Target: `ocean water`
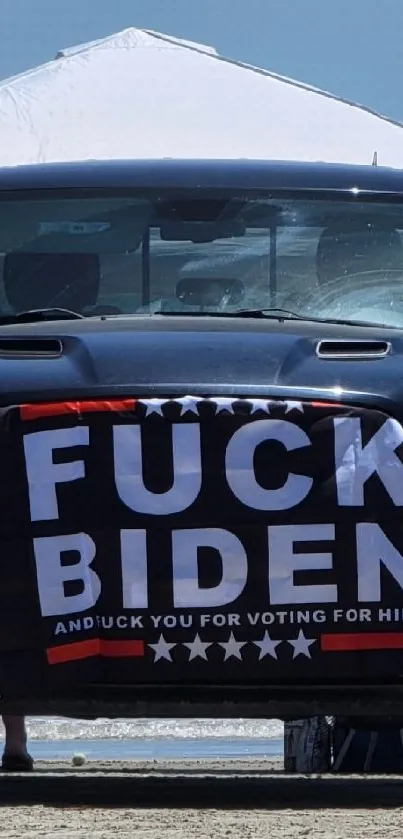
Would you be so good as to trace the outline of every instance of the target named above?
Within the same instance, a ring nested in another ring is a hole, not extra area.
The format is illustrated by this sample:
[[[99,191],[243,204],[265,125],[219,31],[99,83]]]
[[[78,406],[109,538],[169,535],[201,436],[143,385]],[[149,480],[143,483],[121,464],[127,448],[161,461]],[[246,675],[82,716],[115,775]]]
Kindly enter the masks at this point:
[[[195,719],[134,719],[114,720],[102,719],[88,721],[58,717],[48,718],[39,717],[27,719],[30,752],[35,759],[69,759],[75,751],[84,753],[88,759],[182,759],[210,757],[235,758],[250,756],[280,756],[283,752],[283,724],[277,720],[250,720],[246,719],[230,720]]]

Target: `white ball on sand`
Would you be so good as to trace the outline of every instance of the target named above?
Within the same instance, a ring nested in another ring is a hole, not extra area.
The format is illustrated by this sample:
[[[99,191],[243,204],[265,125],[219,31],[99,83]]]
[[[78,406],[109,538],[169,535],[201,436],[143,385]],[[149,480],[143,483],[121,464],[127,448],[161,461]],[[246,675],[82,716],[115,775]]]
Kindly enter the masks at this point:
[[[86,756],[82,753],[75,753],[72,758],[72,762],[74,766],[80,766],[84,765],[86,761]]]

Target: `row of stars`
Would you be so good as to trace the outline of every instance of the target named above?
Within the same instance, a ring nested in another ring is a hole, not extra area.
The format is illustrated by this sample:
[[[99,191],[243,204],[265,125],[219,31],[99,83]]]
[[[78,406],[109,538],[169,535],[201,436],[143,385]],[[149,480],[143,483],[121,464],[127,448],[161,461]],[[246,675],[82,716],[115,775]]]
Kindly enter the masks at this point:
[[[242,661],[242,648],[249,644],[253,644],[259,648],[259,661],[267,656],[277,659],[277,647],[284,643],[293,646],[293,659],[301,655],[311,658],[310,646],[318,640],[307,638],[301,629],[296,639],[273,640],[267,630],[260,641],[240,641],[236,640],[232,631],[227,642],[203,642],[197,633],[192,642],[167,642],[162,634],[157,643],[147,645],[155,652],[154,662],[163,659],[172,662],[171,650],[178,646],[183,646],[189,649],[189,661],[198,658],[208,661],[207,648],[218,645],[225,650],[224,662],[233,657]]]
[[[225,412],[235,415],[236,403],[241,403],[250,409],[250,415],[260,411],[269,414],[271,409],[280,407],[285,409],[285,415],[295,411],[303,413],[304,407],[302,402],[290,400],[284,401],[265,400],[260,398],[240,399],[225,397],[208,398],[204,399],[199,397],[187,396],[174,399],[168,399],[152,398],[138,401],[146,410],[146,417],[153,413],[164,417],[163,408],[168,405],[177,405],[181,407],[180,416],[190,413],[199,416],[198,406],[203,403],[209,403],[216,407],[216,415]]]

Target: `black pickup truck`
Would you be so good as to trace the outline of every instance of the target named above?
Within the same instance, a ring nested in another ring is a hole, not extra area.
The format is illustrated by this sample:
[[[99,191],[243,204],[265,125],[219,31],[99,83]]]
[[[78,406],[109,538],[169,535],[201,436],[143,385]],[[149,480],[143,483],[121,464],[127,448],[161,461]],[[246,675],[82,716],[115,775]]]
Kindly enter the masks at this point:
[[[403,691],[403,173],[382,168],[239,161],[128,161],[20,167],[0,170],[0,533],[0,710],[14,713],[128,716],[296,717],[345,714],[400,714]]]

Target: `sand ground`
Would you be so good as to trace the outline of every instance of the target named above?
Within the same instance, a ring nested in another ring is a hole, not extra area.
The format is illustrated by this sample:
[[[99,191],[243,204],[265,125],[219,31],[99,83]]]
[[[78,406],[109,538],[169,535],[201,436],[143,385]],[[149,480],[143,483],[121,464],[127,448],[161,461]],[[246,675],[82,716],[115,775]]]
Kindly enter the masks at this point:
[[[3,839],[50,839],[56,837],[67,839],[212,839],[239,837],[246,839],[293,839],[299,836],[320,839],[403,839],[403,777],[321,777],[285,776],[278,761],[246,759],[221,761],[217,760],[172,761],[89,762],[76,771],[67,763],[38,761],[35,773],[29,776],[0,776],[0,834]]]

